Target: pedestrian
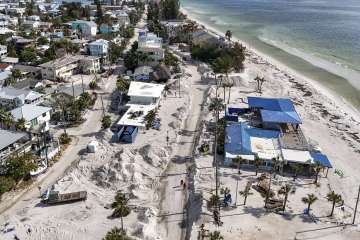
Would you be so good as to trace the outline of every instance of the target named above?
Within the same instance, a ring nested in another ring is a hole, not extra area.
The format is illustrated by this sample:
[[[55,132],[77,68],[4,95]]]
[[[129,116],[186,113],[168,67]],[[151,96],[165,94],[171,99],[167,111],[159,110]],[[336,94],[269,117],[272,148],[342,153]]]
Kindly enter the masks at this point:
[[[184,181],[183,186],[184,191],[186,188],[186,183]]]
[[[180,185],[181,186],[183,186],[184,182],[181,178]]]

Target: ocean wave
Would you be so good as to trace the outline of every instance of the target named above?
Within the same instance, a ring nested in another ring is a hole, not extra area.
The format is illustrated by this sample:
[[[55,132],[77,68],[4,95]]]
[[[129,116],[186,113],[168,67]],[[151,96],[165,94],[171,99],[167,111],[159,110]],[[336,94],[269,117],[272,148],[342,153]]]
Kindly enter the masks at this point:
[[[345,79],[354,87],[360,91],[360,72],[353,69],[344,63],[337,61],[332,61],[322,56],[318,53],[311,53],[307,52],[303,49],[294,48],[285,42],[279,41],[272,39],[267,38],[264,36],[258,36],[258,39],[264,43],[272,46],[282,50],[286,52],[291,55],[298,57],[313,65]]]

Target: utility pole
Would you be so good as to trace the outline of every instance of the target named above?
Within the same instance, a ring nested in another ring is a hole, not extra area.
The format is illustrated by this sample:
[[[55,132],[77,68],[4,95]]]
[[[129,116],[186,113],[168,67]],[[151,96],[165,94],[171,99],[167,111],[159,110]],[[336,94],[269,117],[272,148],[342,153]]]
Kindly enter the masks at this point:
[[[74,86],[74,82],[72,80],[72,89],[73,99],[75,99],[75,93]]]
[[[237,203],[238,191],[238,184],[239,180],[237,177],[236,190],[236,196],[235,194],[236,197],[235,198],[234,207],[237,207]]]
[[[105,116],[105,111],[103,99],[102,95],[100,95],[101,101],[102,106],[103,116]]]
[[[355,224],[356,217],[358,205],[360,194],[360,185],[358,191],[357,199],[354,211],[352,224]]]

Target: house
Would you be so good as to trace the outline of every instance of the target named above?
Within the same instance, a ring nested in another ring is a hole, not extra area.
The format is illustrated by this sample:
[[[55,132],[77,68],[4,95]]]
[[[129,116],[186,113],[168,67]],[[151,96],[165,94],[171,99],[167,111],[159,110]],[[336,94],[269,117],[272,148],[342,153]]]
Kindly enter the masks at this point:
[[[2,57],[0,61],[0,62],[5,63],[11,64],[15,64],[19,62],[19,59],[18,58],[10,57],[4,56],[6,57]]]
[[[13,42],[17,51],[20,51],[26,48],[30,47],[34,47],[35,40],[33,39],[28,39],[18,36],[14,36],[9,39],[9,40]]]
[[[321,163],[324,167],[331,168],[331,164],[325,155],[318,151],[318,147],[309,145],[302,131],[300,125],[302,122],[291,100],[290,99],[272,98],[248,97],[248,108],[227,108],[225,115],[225,119],[227,123],[225,130],[226,137],[224,146],[225,156],[225,164],[232,165],[235,158],[240,157],[246,161],[246,163],[251,165],[255,158],[257,157],[265,161],[264,167],[272,167],[274,159],[278,159],[281,163],[281,171],[287,168],[293,164],[300,164],[308,167],[313,163],[317,161]]]
[[[6,56],[7,56],[7,46],[5,45],[0,45],[0,58],[2,58]]]
[[[122,10],[117,10],[119,11],[115,11],[115,17],[116,19],[114,23],[118,24],[121,27],[126,27],[130,24],[130,20],[129,16],[126,12]]]
[[[165,82],[171,78],[171,73],[169,68],[164,64],[161,64],[155,68],[155,71],[150,74],[151,81],[152,80],[158,82]]]
[[[13,67],[12,65],[5,63],[0,63],[0,71],[2,72],[7,71],[11,71]]]
[[[162,38],[156,36],[155,34],[146,32],[147,31],[144,31],[139,33],[138,42],[138,52],[143,53],[148,55],[150,62],[147,62],[151,65],[156,65],[164,59],[165,53],[164,49],[162,47]]]
[[[51,108],[29,104],[25,104],[21,106],[10,111],[15,121],[16,121],[20,119],[25,119],[25,127],[28,131],[35,130],[39,130],[43,132],[49,131],[49,125]]]
[[[25,104],[38,104],[42,102],[43,100],[43,95],[34,91],[28,90],[17,89],[12,87],[2,87],[4,88],[0,88],[0,106],[6,109],[10,110],[16,108]]]
[[[205,30],[199,30],[197,31],[192,33],[191,38],[192,44],[194,45],[205,46],[203,45],[214,46],[219,46],[221,42],[219,39]]]
[[[0,129],[0,166],[4,165],[4,161],[10,154],[22,151],[22,152],[30,150],[28,145],[27,147],[26,144],[29,140],[29,137],[27,133],[14,131]]]
[[[39,76],[40,73],[41,75],[41,69],[40,67],[27,65],[15,64],[12,69],[15,70],[19,70],[22,76],[22,78],[35,78]]]
[[[96,36],[97,30],[97,25],[96,23],[92,21],[77,20],[70,23],[73,30],[79,30],[84,38],[89,39],[90,39]]]
[[[149,105],[153,105],[157,106],[159,103],[161,97],[164,90],[165,85],[159,84],[146,83],[142,82],[132,81],[128,90],[128,94],[127,94],[130,98],[129,104]]]
[[[184,24],[184,20],[169,20],[167,21],[163,21],[159,22],[164,26],[169,37],[169,38],[173,38],[177,37],[182,33],[182,29],[185,23]]]
[[[104,23],[102,23],[99,28],[100,33],[103,34],[115,33],[120,31],[120,25],[118,24],[111,24],[111,25]]]
[[[98,72],[100,69],[100,62],[99,57],[79,55],[73,56],[65,56],[61,58],[39,65],[41,68],[41,74],[44,79],[53,80],[65,80],[74,74],[79,73],[86,73],[88,74]]]
[[[138,67],[134,70],[133,79],[137,81],[149,81],[150,79],[150,75],[153,71],[153,68],[148,66],[141,66],[139,67]]]
[[[109,42],[109,41],[103,39],[99,39],[97,40],[92,42],[87,45],[88,49],[91,56],[101,56],[103,57],[107,55],[108,54]]]

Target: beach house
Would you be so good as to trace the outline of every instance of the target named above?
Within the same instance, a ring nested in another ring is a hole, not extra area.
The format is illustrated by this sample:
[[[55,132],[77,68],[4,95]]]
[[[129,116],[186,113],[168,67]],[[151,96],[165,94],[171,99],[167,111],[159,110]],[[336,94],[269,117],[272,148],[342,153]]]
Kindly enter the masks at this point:
[[[97,25],[96,23],[92,21],[77,20],[71,22],[71,27],[73,30],[80,31],[80,32],[84,38],[89,39],[91,39],[96,36],[97,32]]]
[[[26,104],[12,110],[11,109],[11,113],[14,119],[14,121],[16,121],[20,119],[25,119],[25,127],[27,131],[39,130],[44,132],[49,131],[49,125],[51,108],[47,107],[40,106],[28,104]]]
[[[13,109],[21,106],[25,104],[36,104],[34,105],[41,103],[43,100],[43,94],[30,90],[17,89],[12,87],[2,87],[4,88],[0,88],[0,106],[8,110],[12,110]]]
[[[99,56],[103,57],[107,55],[108,54],[109,42],[109,41],[103,39],[99,39],[97,40],[92,42],[88,44],[88,49],[91,56]]]
[[[145,62],[150,65],[156,65],[164,59],[165,53],[163,48],[162,47],[162,38],[158,37],[154,34],[146,31],[143,31],[139,33],[138,40],[138,49],[137,51],[146,55],[147,55],[147,59],[142,60],[144,64]]]
[[[234,159],[239,157],[245,160],[250,166],[256,157],[264,160],[264,167],[272,167],[275,158],[281,162],[281,169],[289,167],[293,164],[299,164],[308,166],[318,160],[324,167],[331,168],[331,164],[328,158],[318,150],[318,146],[313,146],[309,144],[301,129],[302,121],[293,104],[291,99],[253,97],[248,97],[248,108],[235,108],[231,107],[226,110],[225,119],[227,123],[225,130],[225,142],[224,146],[225,156],[225,164],[230,165],[234,163]]]

